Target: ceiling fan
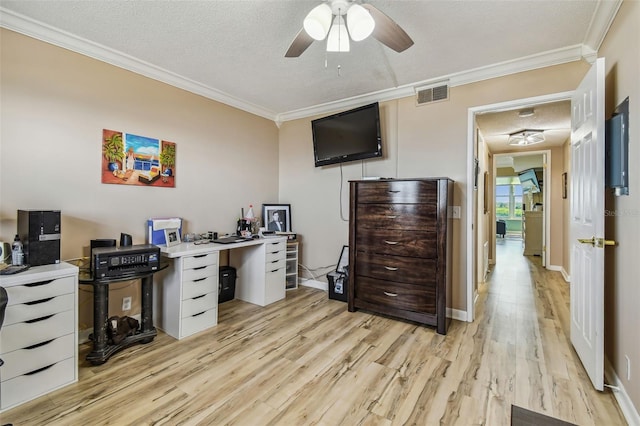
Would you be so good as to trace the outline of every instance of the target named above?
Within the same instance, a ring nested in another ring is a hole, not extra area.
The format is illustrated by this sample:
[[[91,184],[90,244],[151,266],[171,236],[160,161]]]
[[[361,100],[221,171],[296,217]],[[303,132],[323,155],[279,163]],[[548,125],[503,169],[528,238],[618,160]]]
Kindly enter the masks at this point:
[[[370,35],[388,47],[398,52],[402,52],[415,43],[398,24],[380,10],[369,4],[359,4],[354,0],[327,0],[307,13],[303,23],[303,28],[299,31],[286,53],[284,57],[298,57],[316,40],[320,41],[327,38],[327,52],[349,52],[349,38],[355,41],[362,41]]]

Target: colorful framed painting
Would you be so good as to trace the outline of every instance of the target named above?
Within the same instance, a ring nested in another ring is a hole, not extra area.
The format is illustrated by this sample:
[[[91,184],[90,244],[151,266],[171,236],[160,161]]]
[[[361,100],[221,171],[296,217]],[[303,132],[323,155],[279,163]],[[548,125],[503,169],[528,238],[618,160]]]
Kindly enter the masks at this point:
[[[101,169],[102,183],[109,184],[119,184],[162,187],[175,187],[176,169],[176,143],[148,137],[113,130],[103,129],[102,146],[102,160]]]

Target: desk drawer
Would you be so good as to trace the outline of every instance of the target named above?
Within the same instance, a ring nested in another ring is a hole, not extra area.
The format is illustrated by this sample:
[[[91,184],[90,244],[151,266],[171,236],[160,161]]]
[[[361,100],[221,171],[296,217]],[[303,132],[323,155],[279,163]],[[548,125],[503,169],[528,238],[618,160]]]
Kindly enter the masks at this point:
[[[183,270],[191,269],[200,267],[205,266],[213,265],[217,265],[218,261],[218,252],[188,257],[183,258]]]
[[[9,380],[4,381],[0,384],[2,397],[1,404],[1,409],[4,410],[25,401],[32,399],[64,385],[74,382],[76,378],[75,372],[77,363],[75,357],[71,357],[50,366],[42,370],[29,374],[21,375]]]
[[[5,363],[2,368],[2,380],[4,381],[35,371],[65,359],[70,358],[75,356],[75,350],[74,334],[70,334],[48,341],[40,346],[32,347],[28,349],[21,349],[2,354],[2,358]]]
[[[196,280],[187,281],[183,282],[182,296],[182,300],[192,299],[192,298],[216,291],[218,284],[218,276],[208,276],[208,277]]]
[[[286,260],[287,259],[283,258],[278,260],[273,260],[265,264],[265,269],[267,272],[277,270],[282,268],[286,266]]]
[[[14,286],[6,287],[8,295],[8,306],[34,301],[69,293],[74,293],[75,289],[75,281],[73,277],[62,277],[62,278]]]
[[[267,241],[269,242],[265,242],[265,246],[266,252],[267,254],[273,252],[282,251],[282,250],[286,251],[286,241],[272,242]]]
[[[192,316],[183,318],[181,325],[181,332],[180,334],[181,338],[194,334],[216,325],[217,323],[217,307],[204,312],[192,315]]]
[[[216,292],[212,292],[207,294],[193,298],[184,300],[182,302],[182,316],[183,318],[191,316],[216,307],[217,305],[217,296]]]
[[[7,326],[13,324],[39,318],[57,313],[74,309],[75,305],[74,294],[66,294],[61,296],[46,298],[41,300],[19,304],[15,304],[7,307],[5,319],[3,326]]]
[[[266,263],[268,263],[286,258],[286,248],[282,248],[281,250],[273,250],[267,251],[266,256]]]
[[[191,269],[185,270],[183,272],[183,279],[182,277],[183,282],[197,280],[211,276],[217,275],[218,269],[216,265],[209,265],[207,266],[202,266]]]
[[[265,275],[265,306],[274,302],[285,298],[286,294],[285,266],[283,264],[281,268],[275,269],[270,271],[268,270]]]
[[[66,311],[32,322],[22,322],[10,325],[1,329],[0,334],[1,350],[5,353],[35,345],[74,332],[77,326],[74,311]]]

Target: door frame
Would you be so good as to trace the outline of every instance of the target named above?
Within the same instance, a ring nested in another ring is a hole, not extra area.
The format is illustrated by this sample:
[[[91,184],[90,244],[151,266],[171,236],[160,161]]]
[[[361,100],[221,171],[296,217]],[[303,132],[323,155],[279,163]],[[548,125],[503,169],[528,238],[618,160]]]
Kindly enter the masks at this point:
[[[474,264],[477,254],[477,246],[476,236],[477,218],[474,211],[474,205],[478,206],[477,191],[473,190],[475,158],[474,152],[476,133],[475,114],[516,109],[533,105],[571,99],[574,91],[562,92],[507,101],[468,108],[467,157],[467,179],[466,212],[467,223],[466,228],[466,280],[467,284],[466,305],[467,322],[473,322],[475,317],[475,306],[478,296],[476,289],[477,285],[477,278],[474,273]],[[550,209],[545,207],[546,215]],[[550,251],[547,246],[546,257]],[[549,234],[545,234],[548,243]],[[550,228],[549,224],[545,228]],[[549,264],[547,256],[547,265]]]

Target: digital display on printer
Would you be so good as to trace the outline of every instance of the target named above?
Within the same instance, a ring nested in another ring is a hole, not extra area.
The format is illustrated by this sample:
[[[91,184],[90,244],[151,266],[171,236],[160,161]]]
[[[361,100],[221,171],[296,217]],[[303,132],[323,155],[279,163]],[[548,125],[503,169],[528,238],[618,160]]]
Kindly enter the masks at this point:
[[[146,255],[125,255],[123,256],[117,256],[110,258],[110,266],[130,265],[135,264],[146,263]]]

